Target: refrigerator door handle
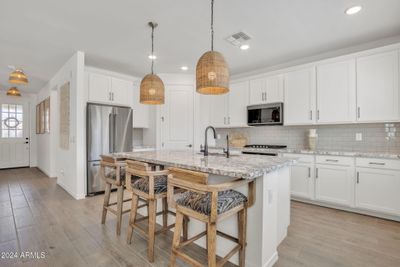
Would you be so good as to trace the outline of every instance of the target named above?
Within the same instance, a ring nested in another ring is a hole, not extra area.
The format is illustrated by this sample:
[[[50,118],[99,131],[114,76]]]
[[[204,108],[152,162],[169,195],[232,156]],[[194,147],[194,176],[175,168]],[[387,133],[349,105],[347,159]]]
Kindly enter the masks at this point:
[[[109,151],[110,153],[113,152],[113,148],[114,144],[113,139],[114,141],[113,133],[114,131],[112,126],[113,124],[112,119],[113,121],[112,117],[113,119],[113,115],[111,112],[109,115]]]
[[[113,132],[113,149],[112,151],[113,153],[116,152],[115,144],[116,142],[116,122],[117,114],[114,113],[113,116],[113,128],[112,126]]]

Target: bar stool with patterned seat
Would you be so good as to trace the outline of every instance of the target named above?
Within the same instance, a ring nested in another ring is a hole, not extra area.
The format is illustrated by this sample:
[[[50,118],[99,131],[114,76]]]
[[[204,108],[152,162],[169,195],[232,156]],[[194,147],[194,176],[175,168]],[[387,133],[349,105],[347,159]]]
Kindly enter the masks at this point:
[[[127,239],[127,243],[131,244],[132,240],[133,230],[137,230],[148,239],[148,260],[153,263],[154,259],[154,249],[155,235],[161,233],[165,232],[175,226],[175,224],[168,225],[168,214],[172,214],[175,215],[175,213],[168,210],[167,195],[167,180],[168,170],[164,170],[159,166],[151,165],[147,163],[129,160],[127,160],[126,175],[127,189],[132,192],[132,203],[129,224]],[[138,205],[138,199],[140,198],[146,200],[148,204],[147,216],[139,218],[137,218],[137,210],[142,207]],[[163,222],[162,229],[156,232],[156,216],[163,215]],[[145,220],[148,220],[148,229],[143,229],[138,223]],[[162,211],[157,212],[157,202],[160,198],[162,202]],[[142,177],[135,181],[130,180],[132,176]],[[185,233],[184,238],[188,235]]]
[[[100,170],[100,174],[106,185],[105,188],[105,192],[102,215],[101,223],[104,224],[106,220],[107,213],[108,211],[112,213],[117,216],[116,234],[120,236],[121,232],[122,216],[125,213],[129,213],[130,209],[123,211],[123,203],[132,200],[130,199],[124,200],[125,176],[125,168],[126,164],[124,158],[113,157],[105,155],[101,155]],[[111,191],[113,186],[117,188],[117,201],[110,204],[110,199]],[[112,207],[116,205],[116,210]]]
[[[209,174],[176,168],[169,168],[170,173],[168,177],[168,200],[169,206],[176,209],[176,223],[170,260],[170,267],[175,266],[177,256],[193,266],[203,266],[201,263],[182,252],[182,248],[203,237],[206,236],[207,240],[208,266],[211,267],[222,266],[235,254],[239,251],[239,267],[245,267],[245,261],[246,236],[247,220],[247,209],[254,204],[255,190],[255,184],[254,180],[239,179],[219,184],[207,185]],[[183,219],[184,215],[206,223],[206,230],[183,242],[180,241]],[[217,230],[217,223],[236,214],[237,214],[238,224],[238,236],[237,238]],[[236,245],[226,256],[217,262],[216,249],[216,241],[217,235],[234,242]],[[248,195],[247,197],[241,193],[232,189],[246,184],[248,184]],[[187,190],[176,197],[171,192],[177,188]]]

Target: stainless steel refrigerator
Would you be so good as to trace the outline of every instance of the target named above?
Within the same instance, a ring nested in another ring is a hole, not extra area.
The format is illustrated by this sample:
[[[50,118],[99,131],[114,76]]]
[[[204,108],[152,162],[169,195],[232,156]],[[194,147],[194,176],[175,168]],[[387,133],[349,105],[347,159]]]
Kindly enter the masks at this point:
[[[88,104],[87,107],[87,186],[87,195],[92,195],[104,192],[105,184],[99,175],[100,163],[100,155],[110,153],[132,151],[132,133],[133,129],[132,122],[132,109],[127,107],[123,107],[95,104]]]

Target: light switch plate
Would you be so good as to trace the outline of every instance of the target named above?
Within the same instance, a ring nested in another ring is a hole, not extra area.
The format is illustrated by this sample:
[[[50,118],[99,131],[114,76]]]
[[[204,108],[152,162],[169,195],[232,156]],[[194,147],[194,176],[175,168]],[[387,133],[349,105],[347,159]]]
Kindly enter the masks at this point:
[[[362,141],[362,133],[356,133],[356,141]]]

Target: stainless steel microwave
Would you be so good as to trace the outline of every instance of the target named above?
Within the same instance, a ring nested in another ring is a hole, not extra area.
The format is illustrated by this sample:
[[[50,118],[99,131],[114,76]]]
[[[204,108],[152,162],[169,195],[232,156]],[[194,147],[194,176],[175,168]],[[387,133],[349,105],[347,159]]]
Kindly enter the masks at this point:
[[[280,102],[278,103],[265,104],[248,106],[247,109],[247,124],[250,126],[274,125],[283,125],[283,103]]]

